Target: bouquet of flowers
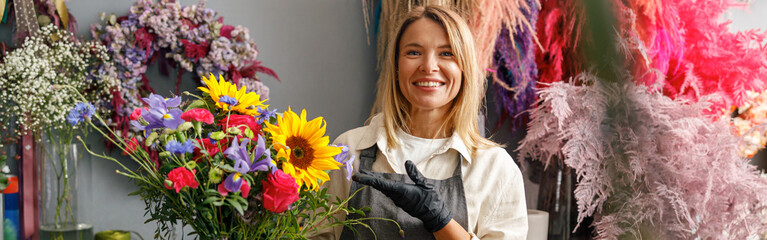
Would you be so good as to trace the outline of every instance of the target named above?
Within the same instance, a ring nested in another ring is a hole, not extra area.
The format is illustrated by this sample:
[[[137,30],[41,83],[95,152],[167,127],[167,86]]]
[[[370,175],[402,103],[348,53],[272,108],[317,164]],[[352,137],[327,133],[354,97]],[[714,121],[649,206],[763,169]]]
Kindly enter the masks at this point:
[[[115,159],[101,154],[90,153],[116,162],[123,167],[118,173],[133,179],[140,189],[135,193],[145,201],[148,220],[158,222],[155,238],[169,236],[170,226],[178,220],[194,229],[193,233],[204,239],[300,239],[321,229],[339,225],[361,224],[360,220],[337,221],[333,215],[340,213],[363,213],[360,209],[344,208],[348,200],[336,199],[332,202],[320,186],[329,179],[327,171],[344,169],[350,175],[354,156],[349,156],[347,146],[330,145],[325,132],[325,121],[320,117],[308,121],[305,110],[298,114],[289,109],[281,114],[269,109],[257,93],[248,91],[211,74],[203,79],[205,86],[198,88],[204,93],[200,96],[185,92],[195,100],[182,103],[181,97],[166,98],[153,94],[143,100],[149,107],[137,108],[130,116],[132,125],[143,132],[144,140],[115,138],[103,131],[99,131],[139,165],[139,169],[130,169]],[[77,122],[93,123],[92,118],[104,122],[98,115],[80,111],[75,107],[71,114],[79,117]],[[158,153],[158,161],[151,160],[150,152]]]

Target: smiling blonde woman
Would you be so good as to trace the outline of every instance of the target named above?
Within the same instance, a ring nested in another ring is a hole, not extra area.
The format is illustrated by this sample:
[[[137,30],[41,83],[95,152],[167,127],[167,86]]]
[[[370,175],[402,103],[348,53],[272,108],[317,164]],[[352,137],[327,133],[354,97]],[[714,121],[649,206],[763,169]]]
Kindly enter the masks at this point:
[[[348,204],[354,208],[371,207],[364,217],[377,217],[397,220],[404,230],[404,239],[525,239],[527,231],[526,206],[521,172],[507,152],[497,144],[480,135],[477,121],[486,88],[482,72],[478,67],[472,35],[465,21],[455,12],[437,5],[415,8],[401,19],[388,45],[379,81],[375,107],[368,125],[348,131],[337,138],[335,143],[350,145],[350,153],[360,158],[354,164],[355,174],[352,182],[346,179],[342,171],[331,171],[331,180],[326,186],[331,194],[344,198],[366,185],[373,188],[363,188]],[[339,227],[327,231],[315,239],[374,239],[371,231],[360,225],[354,229]],[[380,239],[402,238],[397,227],[387,222],[366,222]],[[338,216],[349,219],[362,217],[357,215]]]

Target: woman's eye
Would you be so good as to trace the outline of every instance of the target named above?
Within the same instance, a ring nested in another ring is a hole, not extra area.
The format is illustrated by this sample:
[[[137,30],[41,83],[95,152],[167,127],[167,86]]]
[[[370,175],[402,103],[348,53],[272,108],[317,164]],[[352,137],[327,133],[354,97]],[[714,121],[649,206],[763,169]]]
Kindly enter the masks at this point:
[[[440,53],[440,56],[444,56],[449,57],[454,56],[452,52],[447,51],[445,52]]]
[[[416,51],[412,50],[408,51],[407,50],[406,55],[420,55],[420,53]]]

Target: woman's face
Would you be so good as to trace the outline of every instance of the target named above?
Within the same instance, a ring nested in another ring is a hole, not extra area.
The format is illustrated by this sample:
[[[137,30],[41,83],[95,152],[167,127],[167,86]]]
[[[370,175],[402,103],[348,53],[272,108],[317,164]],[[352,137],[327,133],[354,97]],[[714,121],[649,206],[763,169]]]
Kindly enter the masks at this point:
[[[414,110],[433,110],[442,108],[446,109],[459,92],[462,79],[462,72],[452,51],[447,33],[440,24],[430,19],[422,18],[411,23],[402,34],[399,45],[397,77],[399,88]]]

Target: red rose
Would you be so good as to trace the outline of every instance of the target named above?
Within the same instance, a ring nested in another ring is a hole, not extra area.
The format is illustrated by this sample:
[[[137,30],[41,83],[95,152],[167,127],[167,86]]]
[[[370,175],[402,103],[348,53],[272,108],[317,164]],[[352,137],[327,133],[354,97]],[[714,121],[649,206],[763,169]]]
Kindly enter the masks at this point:
[[[268,175],[266,181],[262,181],[263,204],[264,208],[275,213],[281,213],[285,211],[289,205],[295,202],[299,199],[298,192],[298,186],[296,183],[294,178],[280,170],[276,170],[275,172]]]
[[[254,117],[245,115],[231,115],[219,121],[219,125],[223,128],[224,131],[230,127],[238,127],[243,134],[247,127],[253,132],[254,136],[260,134],[261,130],[261,125],[257,124]],[[228,126],[226,124],[228,120]]]
[[[138,120],[138,119],[141,115],[141,113],[142,109],[144,109],[144,111],[148,111],[148,109],[144,107],[145,108],[139,108],[134,109],[134,111],[129,115],[129,119],[132,120]]]
[[[123,152],[124,155],[129,155],[136,151],[139,146],[138,140],[134,137],[133,136],[127,144]]]
[[[186,121],[192,121],[203,122],[208,124],[212,124],[214,121],[213,115],[206,109],[195,108],[187,111],[181,114],[181,118]]]
[[[195,189],[199,186],[199,183],[195,180],[194,175],[196,173],[196,169],[191,171],[184,167],[179,167],[170,171],[168,175],[168,181],[172,182],[172,186],[178,194],[182,188],[188,186]]]

